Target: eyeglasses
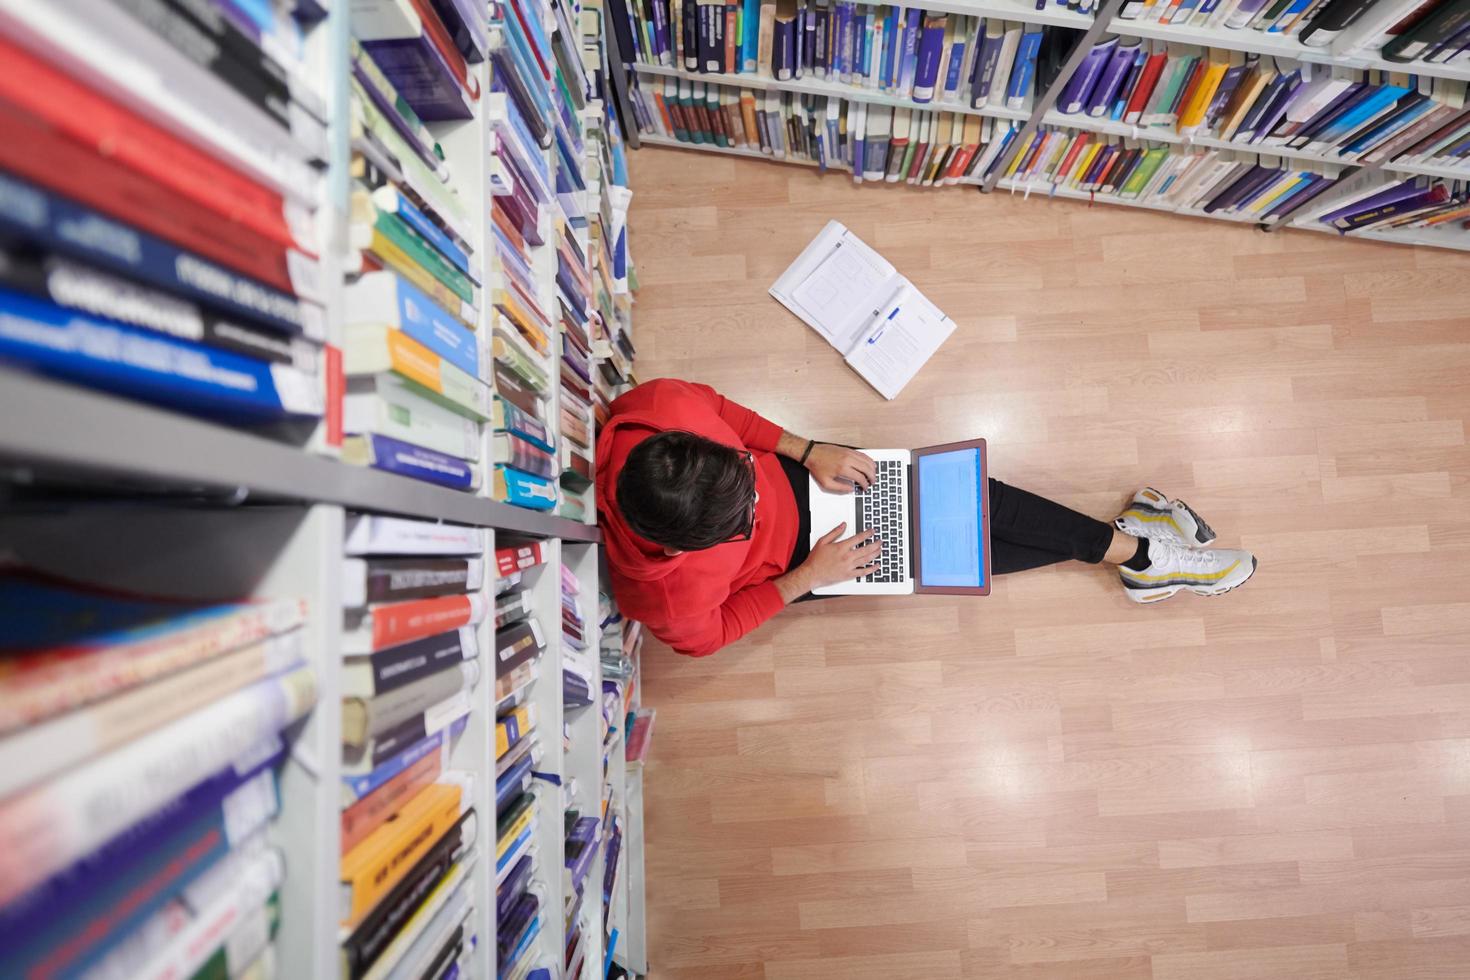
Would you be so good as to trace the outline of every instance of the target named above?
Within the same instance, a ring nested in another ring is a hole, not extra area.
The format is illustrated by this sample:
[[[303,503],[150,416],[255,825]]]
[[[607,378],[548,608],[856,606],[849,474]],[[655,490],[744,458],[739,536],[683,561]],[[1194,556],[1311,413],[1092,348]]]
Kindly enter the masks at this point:
[[[752,538],[759,494],[758,490],[753,492],[751,501],[749,505],[744,530],[720,543],[734,543],[748,541]],[[754,486],[756,474],[754,465],[753,456],[749,451],[742,451],[741,454],[746,465],[751,470],[752,478],[752,485]]]

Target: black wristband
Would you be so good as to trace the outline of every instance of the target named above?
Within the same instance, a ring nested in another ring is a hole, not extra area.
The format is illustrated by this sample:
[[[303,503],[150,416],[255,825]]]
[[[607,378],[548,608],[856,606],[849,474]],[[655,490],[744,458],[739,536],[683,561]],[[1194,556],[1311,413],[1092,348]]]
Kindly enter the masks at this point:
[[[805,464],[812,450],[817,443],[813,440],[808,440],[807,445],[798,462],[803,465]]]

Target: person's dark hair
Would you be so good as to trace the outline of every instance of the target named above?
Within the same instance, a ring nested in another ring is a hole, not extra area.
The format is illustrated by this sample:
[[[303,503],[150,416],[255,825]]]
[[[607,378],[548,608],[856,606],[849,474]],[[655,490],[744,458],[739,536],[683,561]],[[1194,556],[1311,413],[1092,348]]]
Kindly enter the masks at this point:
[[[690,551],[706,549],[728,541],[747,530],[755,487],[753,470],[741,451],[686,431],[670,430],[646,438],[629,454],[617,479],[616,496],[618,508],[631,529],[647,540],[667,548]]]

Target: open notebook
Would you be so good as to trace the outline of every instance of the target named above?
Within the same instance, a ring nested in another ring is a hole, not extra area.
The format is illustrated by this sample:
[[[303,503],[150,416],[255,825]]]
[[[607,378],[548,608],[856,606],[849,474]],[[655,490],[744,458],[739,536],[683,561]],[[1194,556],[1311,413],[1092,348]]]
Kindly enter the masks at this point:
[[[769,290],[770,294],[831,343],[845,358],[848,364],[883,396],[893,400],[954,330],[954,323],[881,256],[839,222],[830,220],[821,233],[813,240]]]

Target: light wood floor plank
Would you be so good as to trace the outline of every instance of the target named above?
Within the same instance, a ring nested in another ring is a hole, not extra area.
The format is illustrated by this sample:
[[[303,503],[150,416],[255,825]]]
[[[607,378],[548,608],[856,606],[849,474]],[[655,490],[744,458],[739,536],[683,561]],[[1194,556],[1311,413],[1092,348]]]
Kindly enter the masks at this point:
[[[1223,545],[1253,547],[1262,561],[1254,581],[1231,596],[1134,607],[1104,570],[1065,566],[997,580],[990,599],[837,600],[800,606],[713,658],[687,661],[652,643],[644,657],[645,700],[660,710],[646,784],[651,974],[658,980],[1463,980],[1470,975],[1470,354],[1470,257],[1060,201],[862,186],[807,170],[651,149],[633,156],[632,246],[642,284],[635,315],[640,374],[702,380],[804,435],[858,444],[916,446],[980,435],[990,438],[995,475],[1106,519],[1142,484],[1185,498],[1217,528]],[[846,223],[911,278],[959,324],[939,355],[893,403],[876,396],[819,337],[766,295],[771,282],[830,217]]]

